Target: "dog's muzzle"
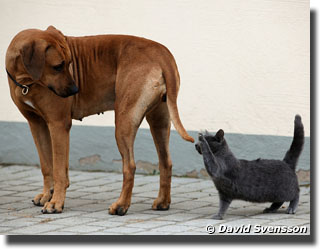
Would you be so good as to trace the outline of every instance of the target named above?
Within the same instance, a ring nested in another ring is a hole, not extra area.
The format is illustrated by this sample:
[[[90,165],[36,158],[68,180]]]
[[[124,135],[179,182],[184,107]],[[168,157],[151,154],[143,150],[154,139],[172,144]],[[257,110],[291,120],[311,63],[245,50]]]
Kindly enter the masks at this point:
[[[64,98],[77,94],[79,91],[78,87],[74,84],[69,87],[63,90],[65,91],[61,93],[61,92],[56,91],[54,87],[50,85],[47,87],[57,95]]]
[[[67,94],[69,96],[71,96],[77,94],[79,92],[79,88],[75,85],[73,85],[68,89]]]

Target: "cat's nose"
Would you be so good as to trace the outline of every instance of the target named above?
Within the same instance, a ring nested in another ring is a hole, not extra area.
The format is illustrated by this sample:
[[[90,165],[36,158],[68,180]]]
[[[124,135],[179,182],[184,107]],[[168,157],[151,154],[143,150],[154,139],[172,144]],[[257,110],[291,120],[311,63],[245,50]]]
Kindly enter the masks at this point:
[[[200,145],[199,144],[198,142],[196,145],[195,143],[195,149],[199,152],[197,153],[202,154]]]

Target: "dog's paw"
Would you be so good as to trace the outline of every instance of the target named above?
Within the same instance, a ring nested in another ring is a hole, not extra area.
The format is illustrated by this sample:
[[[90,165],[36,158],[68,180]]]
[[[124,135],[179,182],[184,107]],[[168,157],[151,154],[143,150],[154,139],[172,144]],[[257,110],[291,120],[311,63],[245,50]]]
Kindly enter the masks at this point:
[[[117,215],[122,216],[126,214],[128,210],[129,206],[128,204],[127,206],[118,204],[118,202],[116,202],[112,204],[109,208],[109,214],[112,215]]]
[[[213,215],[212,219],[217,220],[223,220],[223,216],[219,215],[221,214],[215,214],[217,215]]]
[[[170,202],[168,201],[164,201],[161,199],[157,198],[153,203],[152,208],[152,210],[160,210],[162,211],[169,210],[170,206]]]
[[[44,206],[45,203],[50,201],[52,197],[52,192],[46,192],[48,193],[43,193],[36,195],[32,201],[35,206]]]
[[[61,213],[62,213],[63,207],[64,209],[64,204],[60,202],[59,202],[49,201],[51,202],[46,202],[44,206],[41,211],[44,214]]]

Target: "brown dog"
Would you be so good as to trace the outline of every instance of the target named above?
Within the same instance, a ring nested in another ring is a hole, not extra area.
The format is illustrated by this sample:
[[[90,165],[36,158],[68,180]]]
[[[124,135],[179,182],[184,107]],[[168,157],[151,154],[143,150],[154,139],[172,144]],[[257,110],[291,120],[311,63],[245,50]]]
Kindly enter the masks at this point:
[[[131,36],[117,35],[107,35],[83,37],[71,37],[65,36],[51,25],[46,31],[33,29],[25,30],[16,35],[9,46],[6,56],[6,66],[12,99],[20,111],[28,121],[38,151],[44,182],[43,192],[35,196],[33,201],[35,205],[43,206],[42,213],[57,213],[62,212],[67,188],[69,184],[68,172],[69,150],[69,133],[73,119],[81,120],[83,117],[109,110],[115,110],[115,125],[117,145],[122,157],[123,167],[123,184],[121,194],[118,200],[109,207],[109,214],[125,215],[130,205],[134,181],[135,165],[133,147],[137,129],[145,116],[149,124],[159,158],[160,180],[160,187],[158,196],[152,205],[152,209],[167,210],[170,204],[171,171],[172,165],[168,148],[171,120],[180,135],[187,141],[194,142],[193,138],[188,135],[180,120],[176,103],[180,82],[179,75],[174,58],[167,48],[160,44],[146,39]]]

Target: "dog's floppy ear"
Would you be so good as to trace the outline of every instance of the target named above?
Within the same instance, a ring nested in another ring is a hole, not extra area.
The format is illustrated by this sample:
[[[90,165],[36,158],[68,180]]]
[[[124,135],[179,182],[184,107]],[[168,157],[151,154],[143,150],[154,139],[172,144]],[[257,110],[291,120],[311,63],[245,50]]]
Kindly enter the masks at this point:
[[[224,132],[221,128],[216,134],[216,136],[220,142],[223,140],[224,136]]]
[[[48,26],[47,31],[53,30],[57,30],[53,25],[49,25],[51,26]]]
[[[43,40],[38,40],[36,41],[32,41],[27,43],[22,47],[21,51],[22,61],[24,66],[26,70],[31,76],[33,80],[39,80],[41,77],[44,69],[45,61],[45,52],[47,43]]]
[[[59,30],[54,27],[55,26],[50,25],[49,27],[48,25],[47,31],[53,32],[57,32],[58,33],[64,37],[63,33]]]

